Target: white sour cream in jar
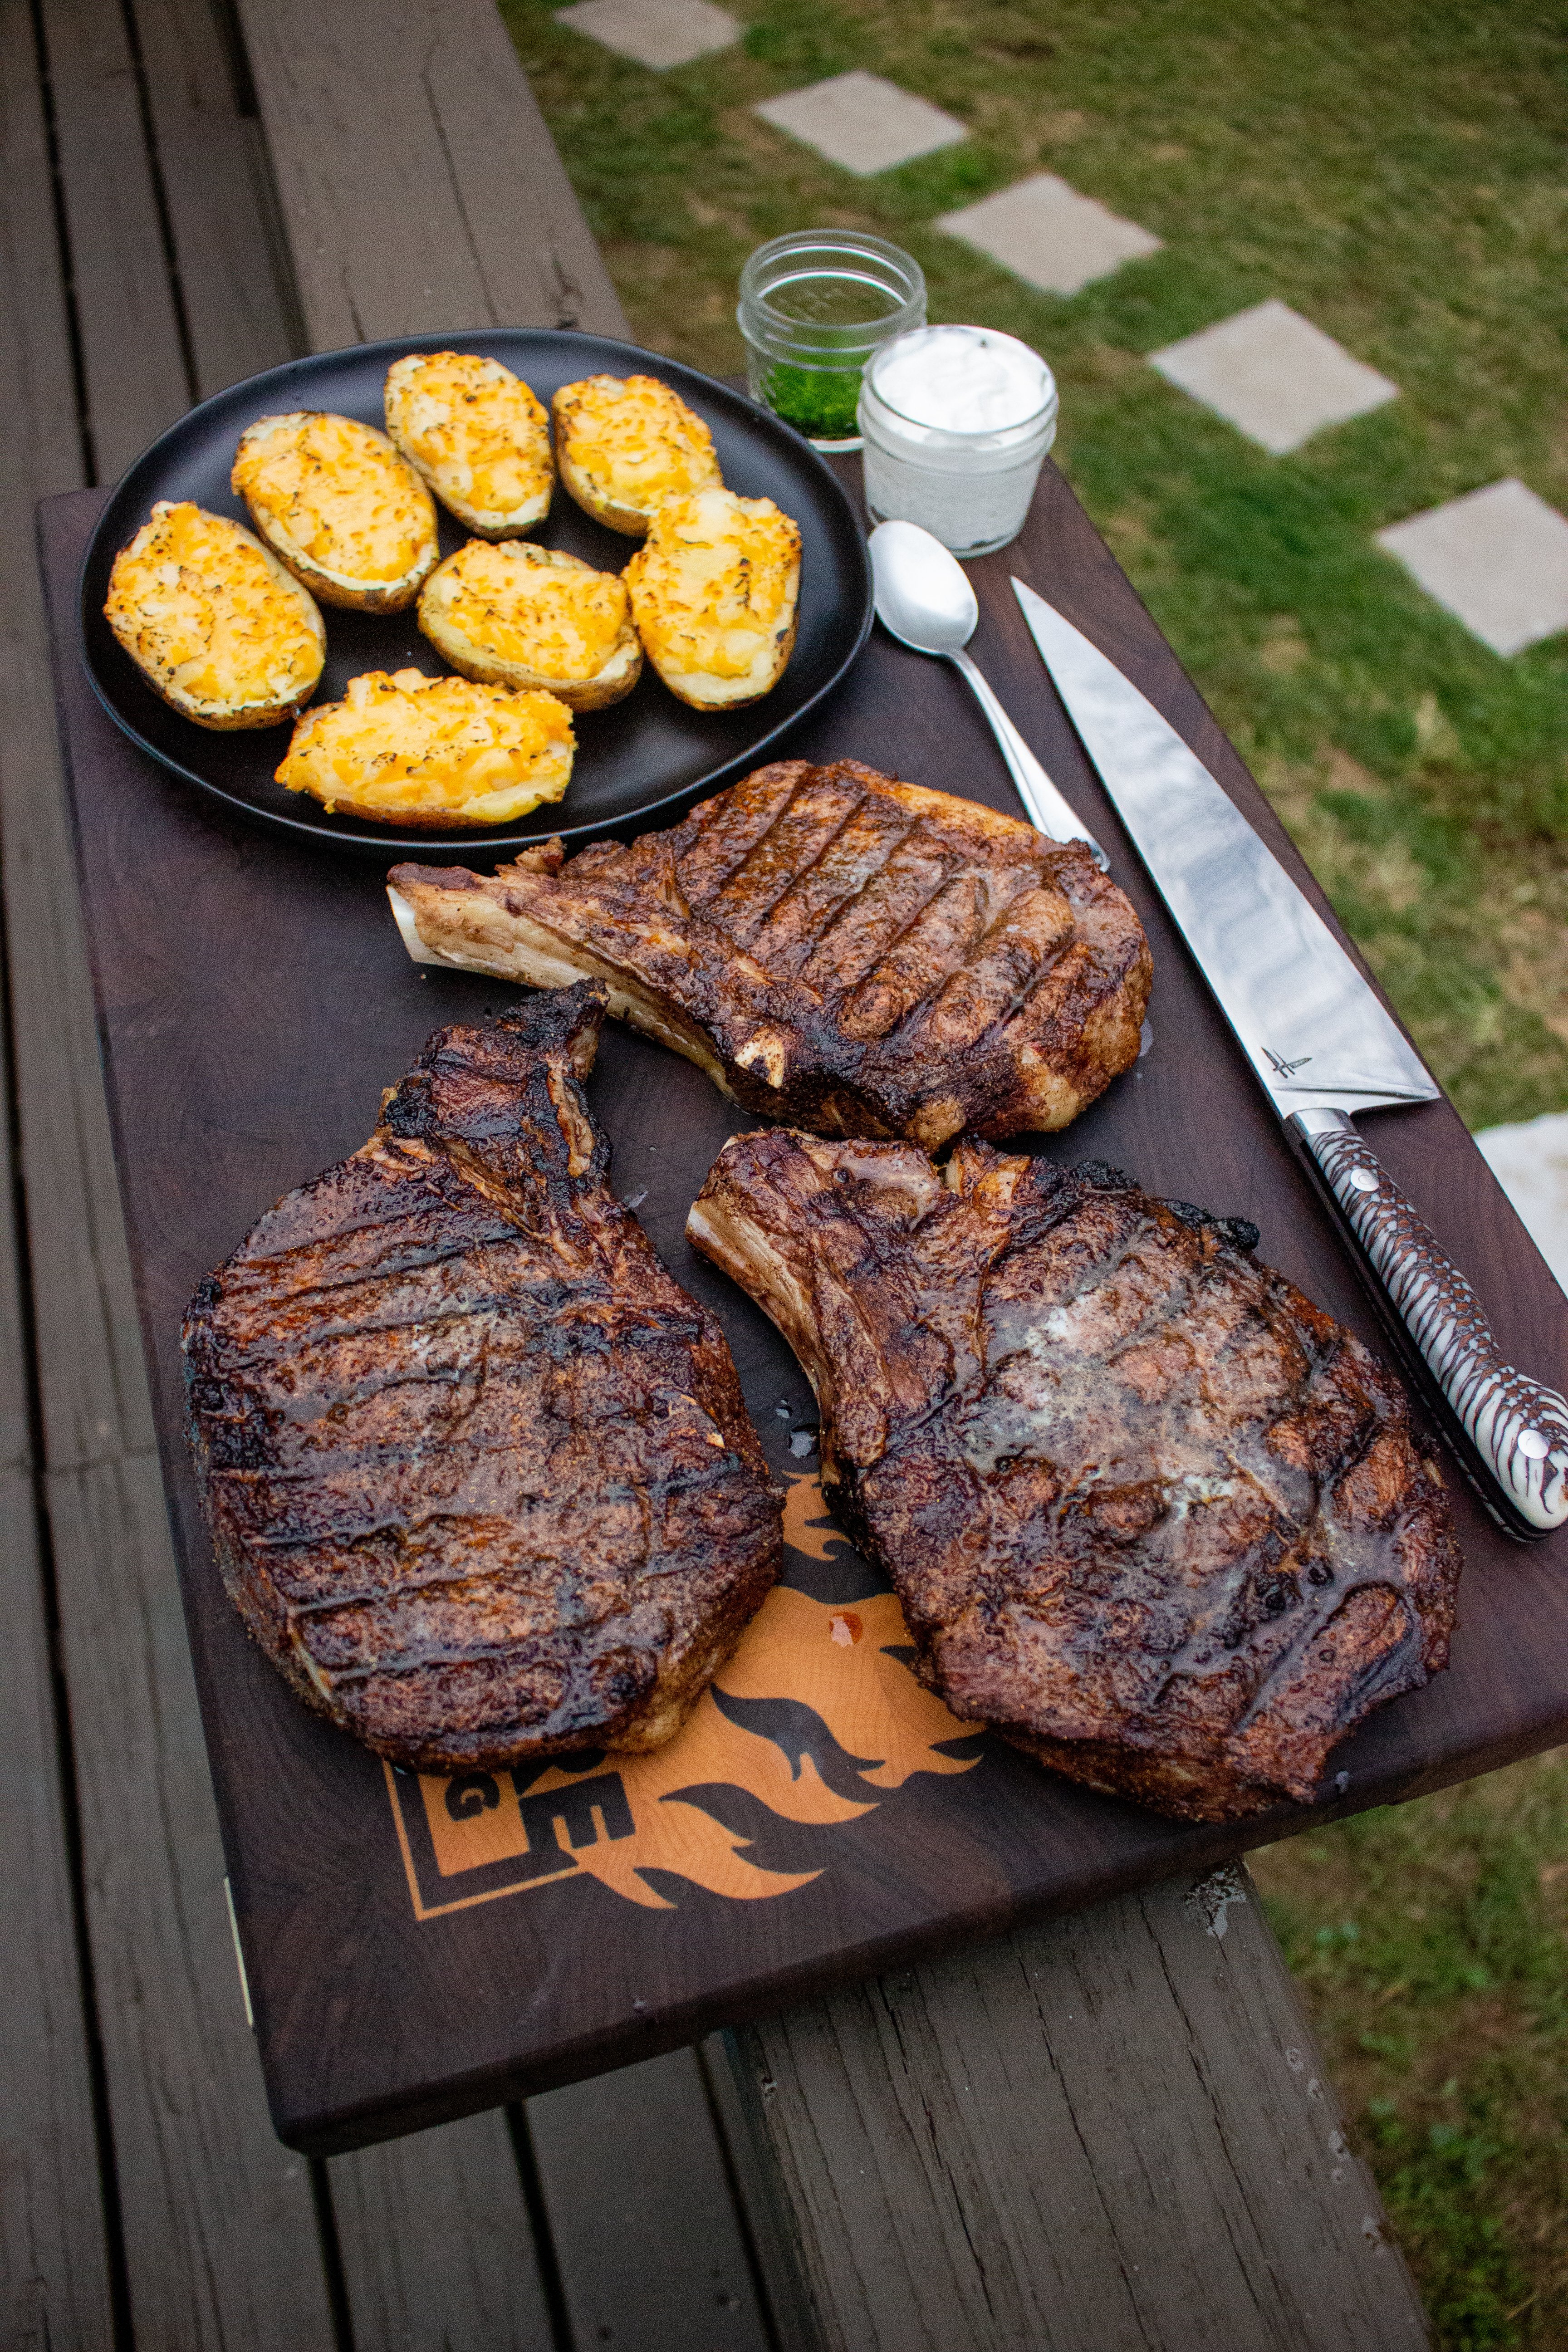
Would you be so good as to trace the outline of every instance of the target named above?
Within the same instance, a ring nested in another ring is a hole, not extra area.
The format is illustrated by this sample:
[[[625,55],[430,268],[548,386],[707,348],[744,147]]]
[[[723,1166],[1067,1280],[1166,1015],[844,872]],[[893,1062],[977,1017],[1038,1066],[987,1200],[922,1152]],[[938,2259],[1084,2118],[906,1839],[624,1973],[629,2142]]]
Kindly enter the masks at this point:
[[[1014,337],[974,327],[945,324],[911,331],[885,343],[867,369],[860,403],[868,505],[877,521],[895,518],[916,521],[961,555],[977,554],[1006,544],[1023,525],[1046,452],[1055,437],[1058,396],[1052,372],[1039,355]]]
[[[889,345],[876,373],[875,391],[880,401],[907,421],[954,434],[987,435],[1026,424],[1044,409],[1054,385],[1049,369],[1037,354],[1012,336],[967,327],[938,325],[908,332]]]

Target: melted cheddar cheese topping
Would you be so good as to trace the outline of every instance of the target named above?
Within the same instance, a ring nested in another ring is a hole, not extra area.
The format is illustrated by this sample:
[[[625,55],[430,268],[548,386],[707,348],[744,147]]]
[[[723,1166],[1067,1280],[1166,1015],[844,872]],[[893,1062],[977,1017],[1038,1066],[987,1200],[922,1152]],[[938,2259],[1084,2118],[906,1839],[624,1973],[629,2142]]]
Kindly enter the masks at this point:
[[[436,538],[435,512],[428,490],[384,435],[353,418],[325,413],[308,413],[263,422],[242,436],[233,472],[233,486],[256,514],[321,569],[352,582],[378,586],[403,581],[424,561]]]
[[[454,493],[476,511],[498,518],[509,516],[536,501],[553,483],[548,414],[526,383],[496,361],[471,354],[442,352],[398,363],[389,386],[388,416],[404,446],[441,491]]]
[[[589,477],[595,489],[618,506],[642,512],[651,511],[662,499],[722,482],[710,429],[668,385],[651,376],[635,375],[623,380],[600,375],[566,388],[556,396],[555,408],[563,457]]]
[[[423,594],[477,649],[566,684],[584,683],[598,677],[632,629],[627,587],[618,574],[600,572],[579,559],[514,541],[494,544],[472,541],[437,570]]]
[[[506,821],[563,793],[570,778],[574,743],[571,712],[554,696],[406,670],[367,673],[351,681],[343,701],[310,711],[300,720],[276,779],[290,791],[310,793],[328,807],[374,819],[488,825]]]
[[[118,639],[160,687],[210,709],[232,711],[297,702],[315,688],[324,662],[324,627],[310,596],[239,523],[187,502],[161,502],[113,564],[105,612]]]
[[[720,678],[742,677],[788,629],[794,618],[798,585],[801,535],[797,525],[767,499],[749,499],[720,488],[667,502],[657,511],[647,541],[628,562],[625,573],[637,630],[647,652],[661,668]]]

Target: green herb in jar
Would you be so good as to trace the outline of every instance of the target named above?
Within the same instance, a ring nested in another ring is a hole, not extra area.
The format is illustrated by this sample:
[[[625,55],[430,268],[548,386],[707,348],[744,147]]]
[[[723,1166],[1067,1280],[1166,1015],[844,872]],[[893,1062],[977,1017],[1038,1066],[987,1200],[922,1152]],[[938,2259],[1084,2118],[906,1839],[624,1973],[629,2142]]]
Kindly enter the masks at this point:
[[[749,257],[742,273],[737,317],[746,345],[751,396],[786,420],[821,449],[858,448],[857,410],[865,362],[882,342],[925,321],[925,285],[918,263],[886,240],[856,231],[826,229],[795,232],[770,240]]]
[[[858,431],[857,411],[863,371],[859,365],[841,372],[774,364],[766,371],[763,389],[768,407],[811,439],[834,440],[854,436]]]

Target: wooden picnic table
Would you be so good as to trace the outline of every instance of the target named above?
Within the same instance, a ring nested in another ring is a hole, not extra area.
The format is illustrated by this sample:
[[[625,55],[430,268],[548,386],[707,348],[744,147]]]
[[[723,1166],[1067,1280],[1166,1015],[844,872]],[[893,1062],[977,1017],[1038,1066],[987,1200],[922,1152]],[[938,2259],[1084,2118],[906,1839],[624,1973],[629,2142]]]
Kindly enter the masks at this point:
[[[4,1691],[13,1748],[1,1934],[8,1996],[0,2025],[2,2342],[29,2347],[842,2347],[850,2352],[989,2352],[993,2347],[1363,2347],[1421,2343],[1425,2325],[1367,2174],[1352,2156],[1279,1957],[1245,1880],[1171,1883],[837,1993],[719,2040],[356,2154],[307,2161],[277,2143],[266,2115],[230,1940],[218,1839],[182,1625],[101,1084],[31,535],[37,500],[104,482],[192,401],[305,348],[489,322],[624,329],[619,306],[489,0],[298,0],[1,1],[0,381],[11,427],[0,455],[0,830],[5,947],[5,1090],[14,1181],[0,1198]]]

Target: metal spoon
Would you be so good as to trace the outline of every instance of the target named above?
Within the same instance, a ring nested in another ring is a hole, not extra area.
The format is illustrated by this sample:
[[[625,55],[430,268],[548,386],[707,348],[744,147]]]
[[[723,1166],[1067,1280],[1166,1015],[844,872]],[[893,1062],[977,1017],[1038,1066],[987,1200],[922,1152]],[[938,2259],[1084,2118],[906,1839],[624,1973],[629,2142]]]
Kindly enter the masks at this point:
[[[893,636],[912,649],[950,659],[966,680],[986,717],[1030,819],[1038,830],[1056,840],[1079,840],[1086,843],[1102,871],[1110,862],[1014,725],[982,673],[963,649],[978,624],[978,605],[972,585],[953,555],[930,532],[906,520],[888,520],[876,527],[869,539],[877,615]]]

